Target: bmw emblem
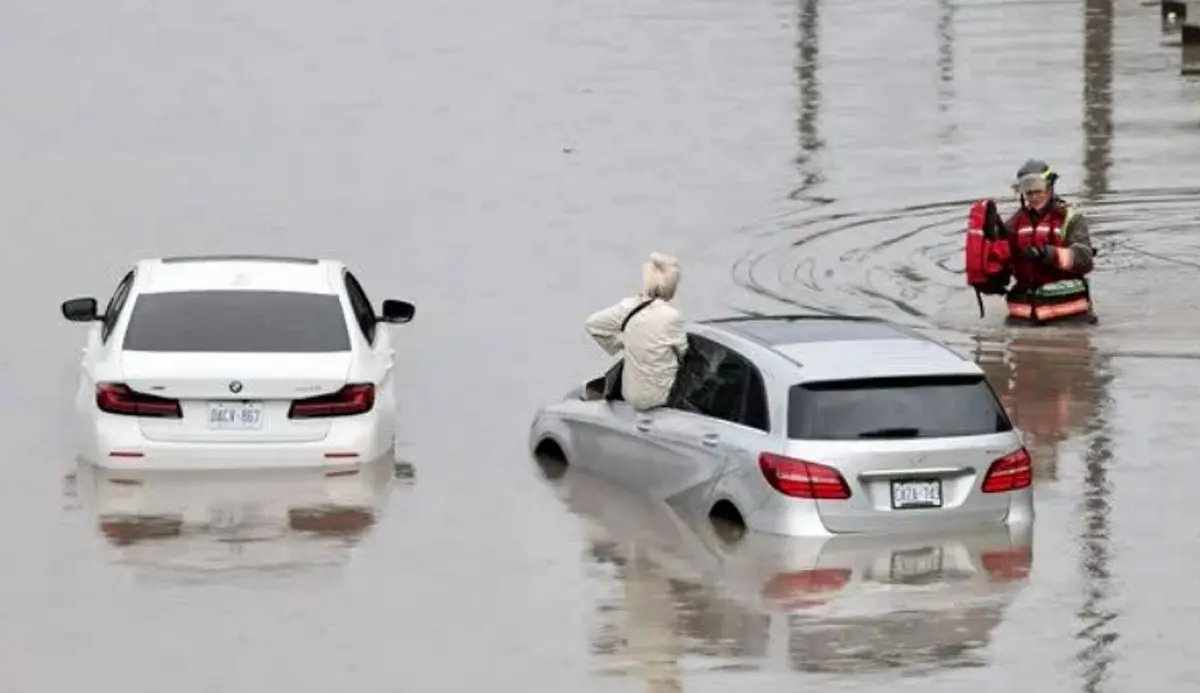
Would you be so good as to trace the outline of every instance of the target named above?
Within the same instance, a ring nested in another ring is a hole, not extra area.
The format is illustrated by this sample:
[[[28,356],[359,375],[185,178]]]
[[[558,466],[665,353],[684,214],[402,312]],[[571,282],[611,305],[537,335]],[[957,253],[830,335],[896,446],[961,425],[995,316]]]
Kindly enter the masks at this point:
[[[229,383],[229,389],[233,394],[239,393],[243,389],[243,385],[240,381],[234,380]]]

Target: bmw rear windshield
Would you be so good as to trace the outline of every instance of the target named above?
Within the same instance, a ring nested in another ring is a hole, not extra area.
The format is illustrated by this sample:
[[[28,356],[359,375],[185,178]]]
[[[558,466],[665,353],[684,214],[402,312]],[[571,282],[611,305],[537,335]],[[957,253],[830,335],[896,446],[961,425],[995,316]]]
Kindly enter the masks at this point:
[[[154,293],[141,294],[135,299],[122,347],[130,351],[173,352],[223,352],[312,353],[350,351],[351,345],[341,303],[336,295],[280,291],[216,290]]]
[[[792,386],[789,393],[787,426],[789,438],[804,440],[854,440],[975,436],[1007,432],[1013,429],[1011,420],[983,375],[945,375],[941,376],[898,377],[812,382]]]

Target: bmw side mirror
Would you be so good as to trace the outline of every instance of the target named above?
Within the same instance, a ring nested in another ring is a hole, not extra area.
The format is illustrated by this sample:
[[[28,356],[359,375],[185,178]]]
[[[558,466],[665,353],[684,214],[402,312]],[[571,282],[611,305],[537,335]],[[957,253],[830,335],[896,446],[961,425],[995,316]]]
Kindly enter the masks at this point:
[[[96,299],[88,297],[86,298],[77,298],[64,301],[61,306],[62,315],[69,321],[76,322],[91,322],[101,319],[97,313],[98,307]]]
[[[410,322],[413,318],[415,314],[415,306],[411,303],[404,301],[391,299],[383,300],[382,309],[382,315],[377,319],[381,322],[400,324]]]

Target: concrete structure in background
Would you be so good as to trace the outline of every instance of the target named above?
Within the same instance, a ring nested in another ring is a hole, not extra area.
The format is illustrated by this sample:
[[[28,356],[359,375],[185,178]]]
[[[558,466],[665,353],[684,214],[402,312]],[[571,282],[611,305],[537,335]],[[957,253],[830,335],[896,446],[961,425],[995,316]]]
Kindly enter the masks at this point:
[[[1183,0],[1161,0],[1161,12],[1164,23],[1169,22],[1179,23],[1187,16],[1187,3]]]
[[[1186,17],[1183,22],[1181,29],[1181,42],[1182,50],[1181,71],[1182,75],[1200,75],[1200,2],[1187,2]]]

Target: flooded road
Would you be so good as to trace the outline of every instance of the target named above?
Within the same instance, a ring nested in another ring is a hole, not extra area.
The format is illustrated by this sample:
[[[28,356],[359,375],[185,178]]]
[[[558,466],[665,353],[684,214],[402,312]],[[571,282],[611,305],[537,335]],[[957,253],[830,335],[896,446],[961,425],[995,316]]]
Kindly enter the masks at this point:
[[[18,0],[0,23],[0,138],[5,312],[12,325],[0,349],[6,458],[0,469],[5,587],[0,603],[0,689],[14,693],[100,686],[106,690],[475,691],[483,690],[670,691],[832,689],[950,691],[973,690],[1120,691],[1180,688],[1200,678],[1188,632],[1200,609],[1191,587],[1194,388],[1200,381],[1193,282],[1200,277],[1198,81],[1180,76],[1178,38],[1163,35],[1158,7],[1130,0],[861,2],[754,0],[738,4],[456,0],[410,7],[369,0],[348,5],[211,2],[192,8],[129,2],[71,7]],[[932,331],[980,360],[1029,439],[1037,464],[1037,521],[1033,538],[947,536],[894,544],[736,541],[575,477],[547,481],[524,449],[534,408],[596,374],[607,360],[582,332],[582,318],[637,285],[642,259],[654,248],[677,254],[684,266],[679,305],[689,316],[808,309],[879,313]],[[402,464],[325,485],[274,477],[171,479],[130,489],[74,464],[69,423],[82,330],[60,319],[59,302],[74,295],[108,296],[135,257],[198,252],[279,252],[336,256],[355,268],[373,302],[396,296],[417,303],[417,320],[396,330]],[[1031,155],[1051,161],[1069,198],[1083,202],[1101,249],[1094,285],[1101,324],[1092,332],[1004,330],[998,300],[983,319],[961,281],[958,232],[971,199],[995,197],[1011,209],[1008,181]]]

